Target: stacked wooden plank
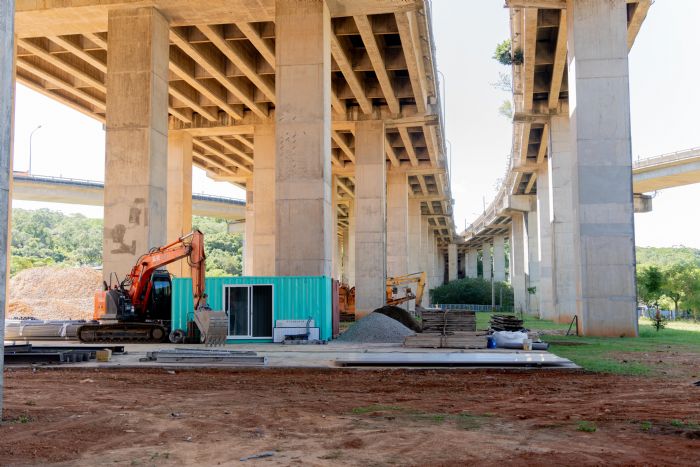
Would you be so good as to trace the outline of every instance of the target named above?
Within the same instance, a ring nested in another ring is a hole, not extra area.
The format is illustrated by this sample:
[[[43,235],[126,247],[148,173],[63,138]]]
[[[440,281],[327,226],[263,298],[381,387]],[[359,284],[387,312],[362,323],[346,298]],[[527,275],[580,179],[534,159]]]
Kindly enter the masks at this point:
[[[426,311],[422,312],[422,317],[423,333],[439,333],[443,335],[448,335],[455,332],[472,332],[476,331],[476,319],[475,312],[463,310],[450,310],[446,311]]]
[[[476,319],[475,312],[464,310],[449,310],[447,311],[423,311],[421,315],[423,332],[415,335],[406,337],[404,341],[404,347],[423,348],[446,348],[481,349],[486,347],[486,334],[476,332]]]
[[[486,334],[482,332],[470,332],[458,331],[447,335],[443,335],[439,333],[427,333],[425,332],[411,336],[406,337],[404,341],[404,347],[417,348],[448,348],[471,349],[481,349],[486,348]]]
[[[515,316],[513,315],[494,315],[490,321],[490,326],[492,330],[497,331],[519,331],[523,329],[523,321]]]

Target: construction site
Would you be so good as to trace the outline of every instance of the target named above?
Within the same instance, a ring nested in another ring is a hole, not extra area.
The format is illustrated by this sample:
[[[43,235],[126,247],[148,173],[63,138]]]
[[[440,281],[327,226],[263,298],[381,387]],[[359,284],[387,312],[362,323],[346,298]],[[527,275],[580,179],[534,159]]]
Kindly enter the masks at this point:
[[[511,149],[492,201],[461,183],[447,134],[445,76],[438,68],[434,5],[428,0],[5,0],[0,3],[0,200],[0,338],[0,465],[499,465],[698,465],[700,454],[700,323],[690,320],[663,320],[656,296],[656,315],[640,313],[643,292],[635,250],[635,213],[649,212],[657,190],[700,182],[697,149],[655,159],[655,163],[633,164],[628,55],[655,8],[651,0],[499,0],[510,35],[492,57],[507,67],[508,133],[501,135]],[[104,181],[69,179],[61,173],[32,173],[32,131],[29,137],[29,170],[16,170],[16,88],[20,85],[103,125]],[[60,263],[47,256],[51,246],[67,259],[73,253],[30,225],[27,217],[13,221],[13,200],[98,206],[102,211],[99,261]],[[209,181],[240,189],[241,199],[195,192],[197,170]],[[460,228],[455,217],[461,196],[483,200],[483,208]],[[225,232],[199,226],[199,216],[218,220]],[[13,262],[19,244],[33,255]],[[455,158],[468,157],[469,148],[457,148]]]

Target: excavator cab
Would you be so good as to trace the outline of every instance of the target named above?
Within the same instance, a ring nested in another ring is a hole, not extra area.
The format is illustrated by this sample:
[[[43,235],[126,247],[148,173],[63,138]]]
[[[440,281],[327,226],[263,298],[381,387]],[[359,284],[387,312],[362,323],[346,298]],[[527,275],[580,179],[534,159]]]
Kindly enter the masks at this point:
[[[172,285],[170,275],[167,270],[156,270],[151,277],[151,290],[148,304],[146,310],[146,318],[152,320],[171,321],[172,299]]]

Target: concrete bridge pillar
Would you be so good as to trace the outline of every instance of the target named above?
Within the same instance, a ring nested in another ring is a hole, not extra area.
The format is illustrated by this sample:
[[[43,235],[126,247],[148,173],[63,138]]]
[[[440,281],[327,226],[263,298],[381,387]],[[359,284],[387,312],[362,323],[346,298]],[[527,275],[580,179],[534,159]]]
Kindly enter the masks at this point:
[[[251,256],[252,262],[251,275],[258,276],[275,276],[277,227],[275,206],[276,194],[275,172],[276,160],[275,126],[270,124],[260,124],[255,126],[253,147],[254,157],[254,165],[252,189],[252,200],[247,200],[253,207],[252,243]]]
[[[190,134],[185,132],[175,132],[168,135],[167,184],[167,241],[171,242],[192,230],[192,138]],[[177,277],[191,277],[191,269],[186,261],[179,261],[169,264],[167,269]]]
[[[446,268],[447,264],[446,263],[446,254],[440,248],[436,246],[437,256],[436,254],[437,262],[437,285],[440,286],[446,284],[447,279]]]
[[[528,307],[527,309],[529,313],[539,316],[539,302],[537,293],[539,290],[539,253],[538,230],[538,211],[530,211],[525,214],[525,218],[526,236],[528,244],[527,252],[528,252],[526,259],[528,263],[526,277],[526,286]],[[534,289],[534,293],[530,292]]]
[[[0,226],[0,291],[0,341],[4,340],[5,313],[8,288],[9,264],[10,227],[11,215],[13,130],[15,81],[14,58],[15,51],[14,18],[15,4],[14,0],[8,0],[0,3]],[[0,356],[0,420],[2,420],[3,394],[4,380],[3,382],[4,352]]]
[[[330,117],[331,64],[330,43],[330,15],[325,0],[311,0],[300,2],[293,0],[276,0],[275,19],[276,39],[276,148],[275,181],[276,217],[275,243],[276,273],[281,276],[331,276],[332,248],[332,237]]]
[[[482,269],[483,279],[489,281],[492,279],[492,264],[491,245],[488,243],[484,243],[482,246]]]
[[[571,138],[575,164],[572,179],[575,224],[573,249],[576,256],[577,293],[576,298],[580,332],[584,335],[607,336],[636,336],[638,332],[636,308],[636,295],[630,111],[627,30],[627,5],[625,1],[567,0],[568,40],[569,112],[571,120]]]
[[[511,263],[512,274],[510,278],[511,285],[514,293],[514,311],[527,311],[526,269],[527,247],[527,243],[525,233],[525,222],[523,213],[513,213],[511,226],[510,245]]]
[[[478,250],[475,248],[469,248],[465,256],[466,258],[466,277],[473,278],[478,278]]]
[[[347,247],[344,252],[343,270],[344,276],[343,281],[352,287],[355,285],[355,260],[356,256],[355,241],[356,220],[355,215],[355,201],[351,199],[348,205],[348,227],[346,232],[347,240]]]
[[[253,276],[254,249],[255,221],[254,218],[255,211],[254,204],[254,177],[251,176],[246,179],[246,196],[244,236],[243,245],[243,276]]]
[[[387,213],[387,239],[386,243],[387,259],[387,275],[391,277],[404,275],[408,273],[408,257],[409,253],[408,246],[408,175],[404,172],[388,172],[386,176],[387,182]]]
[[[573,156],[570,138],[570,123],[568,115],[557,115],[550,118],[550,160],[551,226],[552,254],[552,276],[554,319],[561,323],[570,322],[576,313],[576,288],[575,255],[573,247],[574,235],[573,190],[572,182],[573,162]]]
[[[540,318],[551,320],[555,319],[555,314],[552,275],[552,246],[550,200],[549,162],[546,160],[542,165],[538,172],[537,185],[537,215],[539,237],[538,246],[539,272],[539,283],[537,291],[539,306]]]
[[[387,254],[386,237],[386,167],[384,147],[384,126],[382,121],[365,121],[357,123],[355,147],[356,155],[355,171],[356,175],[355,196],[356,223],[355,234],[356,273],[355,277],[356,287],[356,313],[361,317],[384,305],[386,300],[385,289]]]
[[[431,254],[430,245],[430,233],[428,221],[427,217],[421,217],[421,231],[420,266],[419,270],[426,273],[426,294],[428,294],[425,298],[429,298],[429,292],[433,287],[430,254]],[[426,303],[430,300],[426,300],[423,306],[426,306]]]
[[[342,245],[339,238],[338,221],[338,195],[337,176],[332,175],[331,192],[332,220],[332,240],[331,244],[332,248],[332,279],[340,279],[342,272]]]
[[[458,259],[457,244],[451,242],[448,246],[448,282],[452,281],[457,280],[458,272]]]
[[[107,94],[105,183],[104,194],[104,216],[103,277],[108,281],[111,273],[116,273],[121,280],[131,269],[139,256],[154,247],[164,245],[167,239],[166,203],[168,148],[168,91],[169,29],[167,20],[154,8],[111,9],[108,14],[108,57],[106,82]]]
[[[505,240],[504,236],[500,235],[494,237],[493,244],[493,271],[494,281],[504,282],[506,280],[505,265]]]
[[[421,243],[422,237],[422,223],[421,204],[420,200],[410,199],[408,201],[408,273],[414,273],[422,271],[421,266],[422,247]]]

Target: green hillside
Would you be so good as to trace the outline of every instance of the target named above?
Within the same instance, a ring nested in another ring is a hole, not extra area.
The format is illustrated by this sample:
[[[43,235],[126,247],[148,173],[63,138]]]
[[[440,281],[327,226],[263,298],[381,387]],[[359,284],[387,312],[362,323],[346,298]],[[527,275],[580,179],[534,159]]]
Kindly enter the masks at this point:
[[[667,267],[672,265],[681,263],[690,264],[700,267],[700,249],[696,249],[687,247],[636,247],[637,263],[640,267],[652,265],[662,267]]]
[[[32,210],[12,209],[11,276],[26,268],[50,265],[81,266],[100,266],[102,262],[103,221],[99,219],[91,219],[78,214],[69,215],[47,209]],[[240,275],[242,271],[242,235],[228,233],[226,220],[193,216],[193,225],[205,234],[205,249],[207,257],[207,274],[212,276],[231,275]]]

